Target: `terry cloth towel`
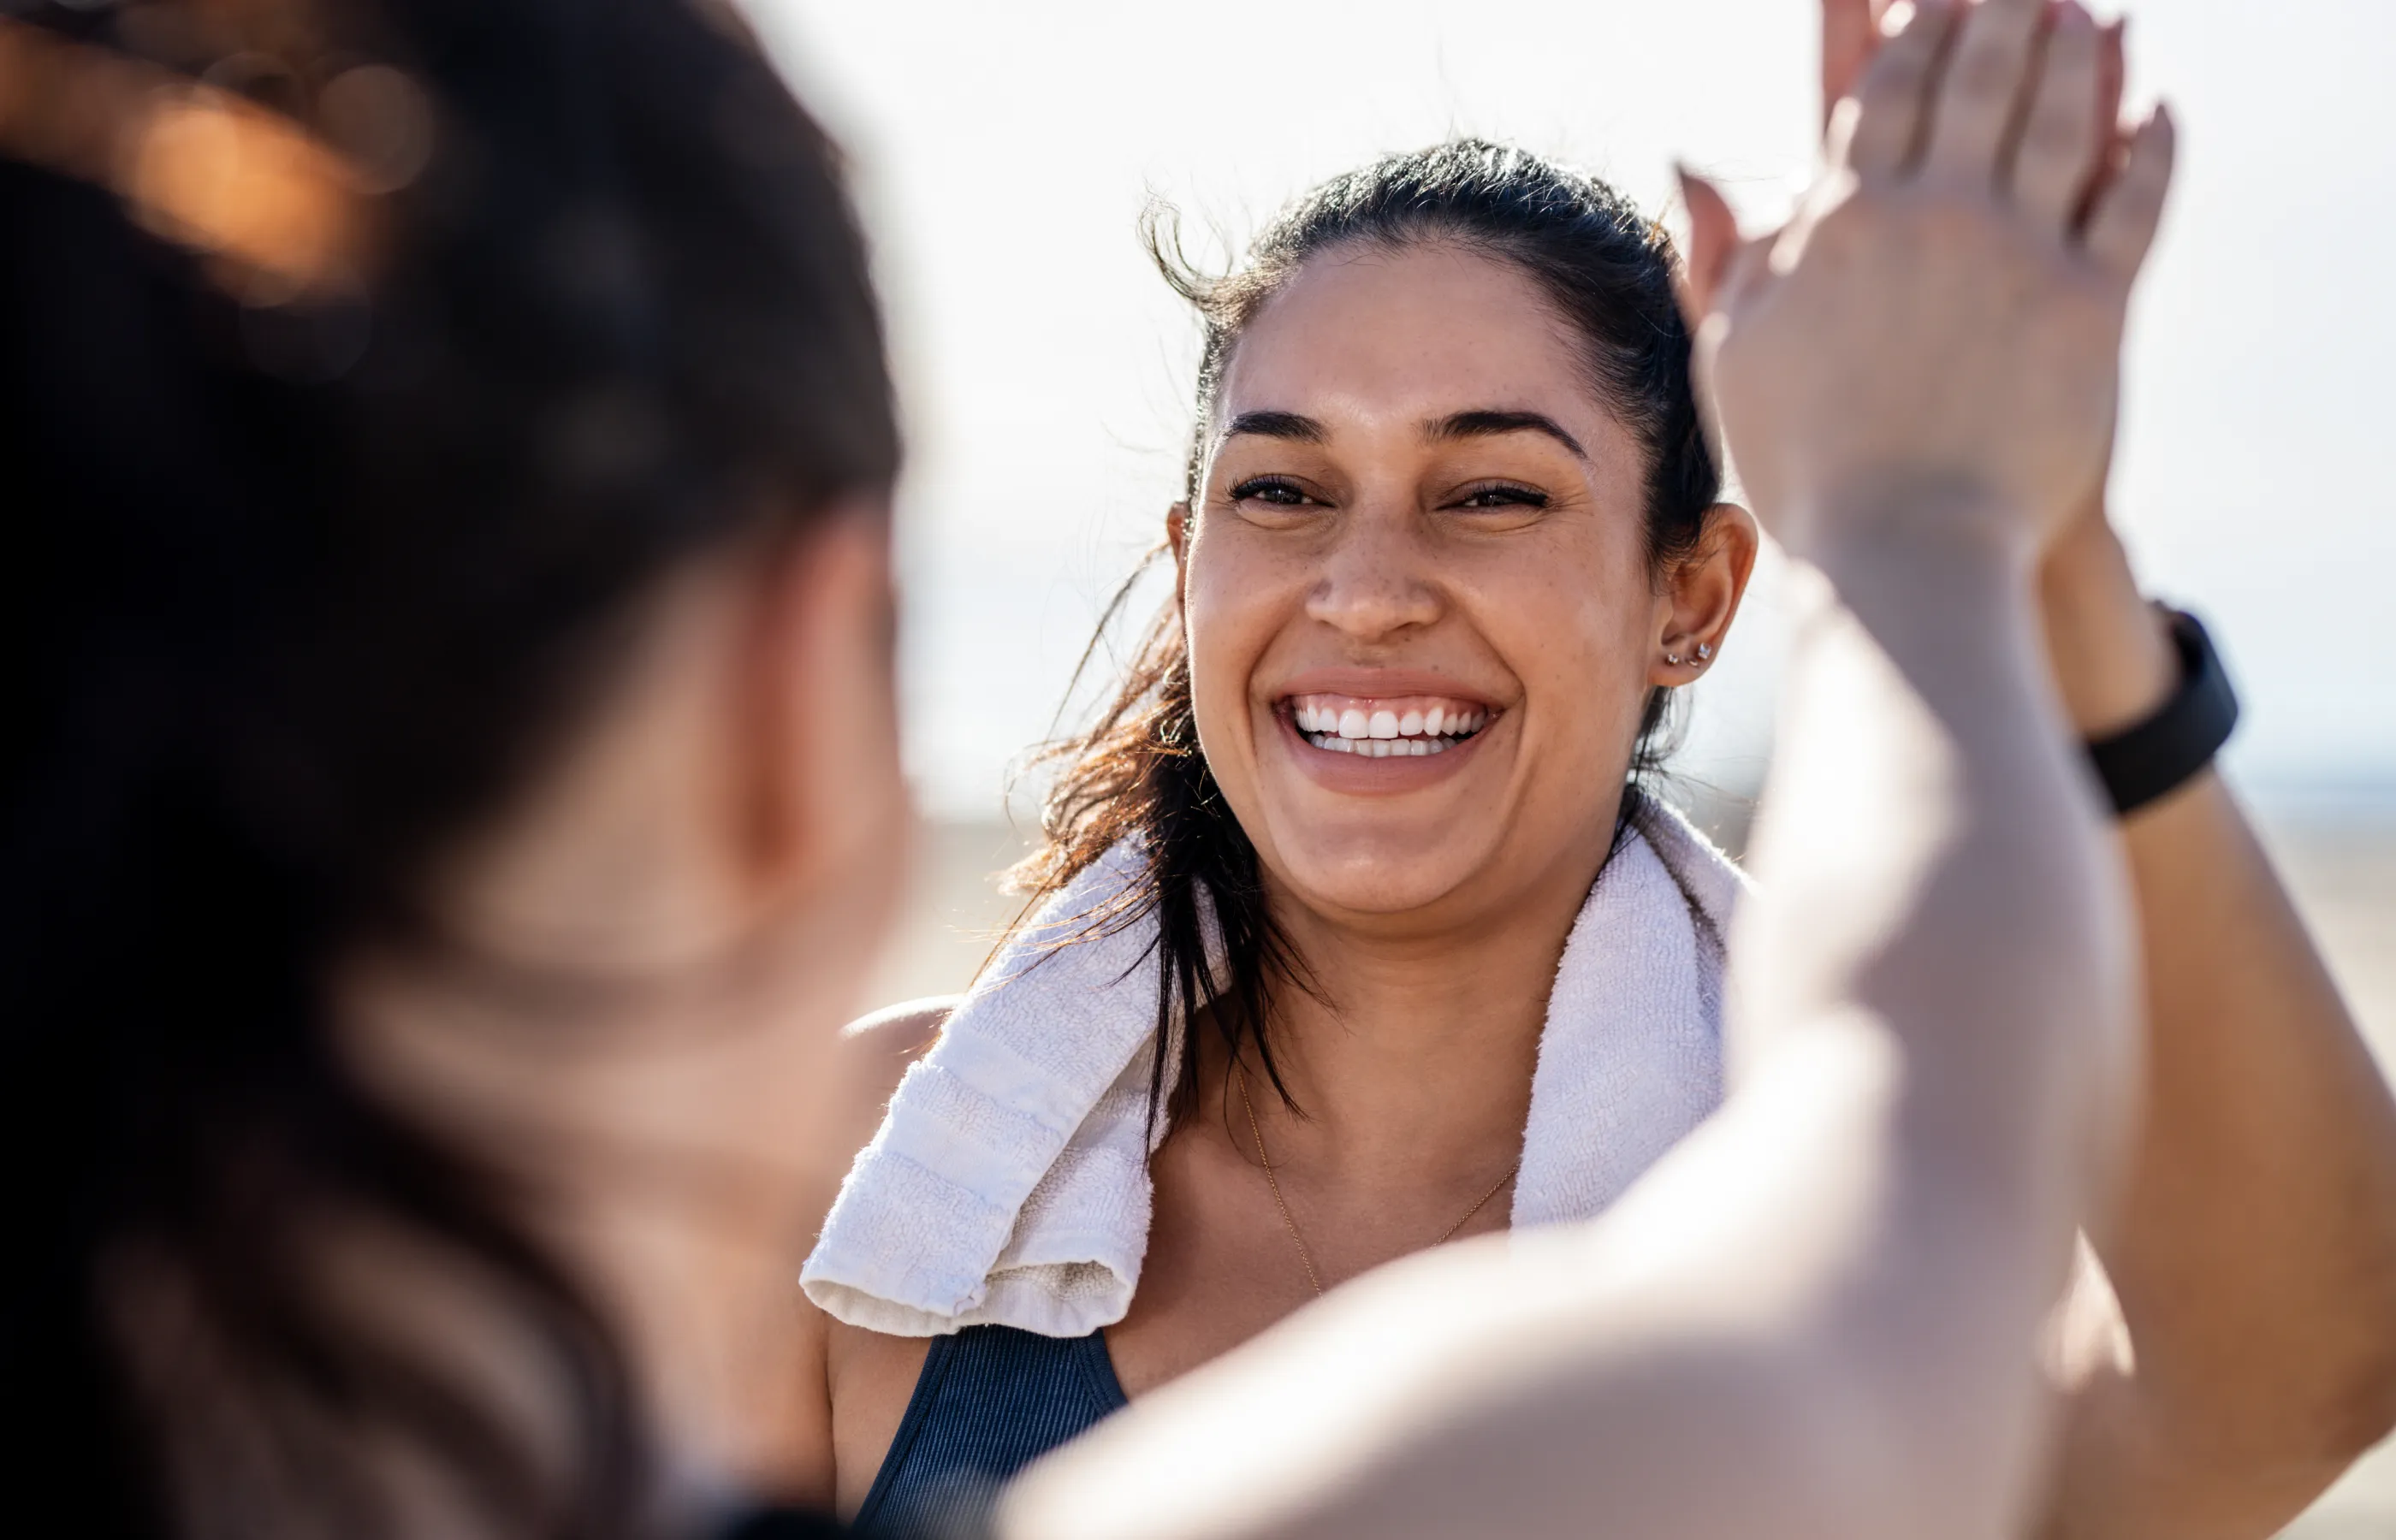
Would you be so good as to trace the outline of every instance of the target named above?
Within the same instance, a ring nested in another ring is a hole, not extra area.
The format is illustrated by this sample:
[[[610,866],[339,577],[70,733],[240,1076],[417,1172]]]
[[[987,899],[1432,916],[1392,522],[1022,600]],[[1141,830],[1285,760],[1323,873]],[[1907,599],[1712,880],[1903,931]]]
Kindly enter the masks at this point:
[[[888,1334],[931,1336],[993,1322],[1058,1337],[1083,1336],[1125,1316],[1140,1272],[1151,1215],[1148,1108],[1157,980],[1152,922],[1108,925],[1109,908],[1125,891],[1138,855],[1119,846],[1059,894],[1003,950],[950,1017],[937,1045],[904,1076],[877,1135],[854,1163],[801,1279],[808,1296],[837,1320]],[[1567,938],[1543,1030],[1511,1217],[1516,1228],[1593,1216],[1720,1104],[1723,936],[1744,877],[1674,810],[1644,798],[1630,833],[1602,872]],[[1179,1054],[1168,1043],[1167,1088]]]

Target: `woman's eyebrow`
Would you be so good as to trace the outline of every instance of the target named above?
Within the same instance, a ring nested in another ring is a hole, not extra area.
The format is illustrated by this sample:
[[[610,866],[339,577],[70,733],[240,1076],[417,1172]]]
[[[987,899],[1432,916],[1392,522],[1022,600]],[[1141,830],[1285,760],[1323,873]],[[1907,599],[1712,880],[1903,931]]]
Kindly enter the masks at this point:
[[[1264,410],[1242,413],[1232,419],[1222,435],[1224,439],[1245,434],[1318,445],[1328,443],[1330,433],[1318,419],[1289,412]]]
[[[1425,424],[1425,438],[1434,442],[1494,436],[1526,431],[1543,433],[1554,439],[1586,462],[1590,458],[1580,443],[1560,424],[1544,414],[1533,411],[1484,409],[1454,413]]]
[[[1427,422],[1423,436],[1435,443],[1531,431],[1548,435],[1585,461],[1590,458],[1577,439],[1554,419],[1542,413],[1527,410],[1478,409],[1457,412]],[[1298,414],[1273,409],[1239,413],[1224,430],[1222,440],[1245,434],[1316,445],[1328,444],[1330,433],[1322,421]]]

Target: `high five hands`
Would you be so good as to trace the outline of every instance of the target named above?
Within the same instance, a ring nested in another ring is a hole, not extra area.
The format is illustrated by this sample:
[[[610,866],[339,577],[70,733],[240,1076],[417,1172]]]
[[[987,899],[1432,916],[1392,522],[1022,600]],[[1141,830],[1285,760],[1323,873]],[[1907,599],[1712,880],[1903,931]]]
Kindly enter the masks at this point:
[[[2033,560],[2101,500],[2118,394],[2120,348],[2128,293],[2152,243],[2174,164],[2173,123],[2161,110],[2125,137],[2117,126],[2123,75],[2120,29],[2099,27],[2077,0],[1944,0],[1879,15],[1875,0],[1824,0],[1824,86],[1832,97],[1824,174],[1784,229],[1750,242],[1712,185],[1684,173],[1692,230],[1684,293],[1704,382],[1759,514],[1800,555],[1853,523],[1934,497],[1970,510],[1980,536],[2016,540]]]
[[[1906,0],[1821,0],[1821,115],[1826,129],[1838,104],[1851,96],[1885,38],[1901,29],[1911,10]],[[2115,126],[2115,156],[2126,149],[2127,136],[2119,132],[2118,124],[2125,75],[2123,47],[2125,22],[2117,20],[2100,29],[2100,123]]]

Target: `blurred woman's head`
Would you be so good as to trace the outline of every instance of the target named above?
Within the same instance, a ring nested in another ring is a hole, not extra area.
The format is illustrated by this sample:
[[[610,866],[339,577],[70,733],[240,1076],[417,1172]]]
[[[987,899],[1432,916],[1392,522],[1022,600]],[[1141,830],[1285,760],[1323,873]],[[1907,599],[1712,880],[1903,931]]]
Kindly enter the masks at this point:
[[[1127,832],[1147,837],[1173,983],[1185,1008],[1216,993],[1195,966],[1201,892],[1222,921],[1231,970],[1217,1015],[1235,1038],[1261,1028],[1271,980],[1291,976],[1287,939],[1295,918],[1387,935],[1458,934],[1501,920],[1536,888],[1585,885],[1616,840],[1627,779],[1661,760],[1671,691],[1701,671],[1730,623],[1755,547],[1745,515],[1718,505],[1719,474],[1698,423],[1668,237],[1605,185],[1514,149],[1467,140],[1387,159],[1316,189],[1266,229],[1242,272],[1202,279],[1160,240],[1160,265],[1203,317],[1205,337],[1186,496],[1170,522],[1178,588],[1114,704],[1093,734],[1068,748],[1042,878],[1058,881]]]
[[[827,1158],[807,1147],[807,1071],[870,958],[905,816],[896,779],[884,516],[898,452],[876,310],[833,150],[721,7],[690,0],[260,0],[253,4],[56,7],[0,25],[0,469],[9,552],[0,576],[0,1082],[14,1260],[0,1286],[0,1367],[20,1512],[82,1513],[88,1530],[374,1533],[398,1494],[458,1528],[595,1533],[636,1525],[646,1436],[617,1324],[641,1302],[598,1297],[577,1266],[576,1178],[671,1181],[639,1158],[670,1149],[759,1224],[795,1222]]]

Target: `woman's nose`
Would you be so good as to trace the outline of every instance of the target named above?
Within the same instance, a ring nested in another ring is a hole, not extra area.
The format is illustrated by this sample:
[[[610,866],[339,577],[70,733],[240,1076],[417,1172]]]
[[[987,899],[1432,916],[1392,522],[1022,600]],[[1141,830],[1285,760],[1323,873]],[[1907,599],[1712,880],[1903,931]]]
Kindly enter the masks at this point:
[[[1395,511],[1357,510],[1347,521],[1308,596],[1308,617],[1360,642],[1377,641],[1411,627],[1428,626],[1439,617],[1441,604],[1433,564],[1408,515]]]

